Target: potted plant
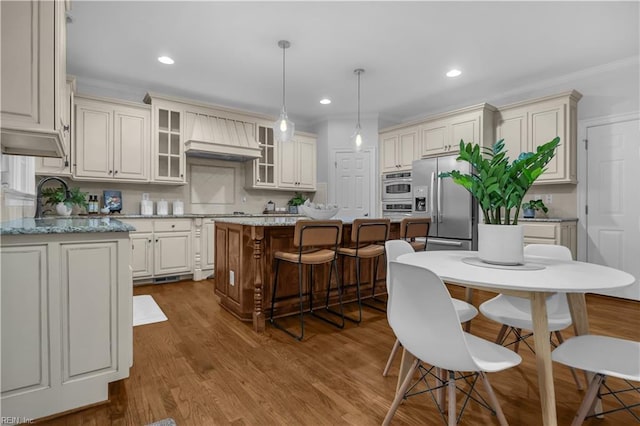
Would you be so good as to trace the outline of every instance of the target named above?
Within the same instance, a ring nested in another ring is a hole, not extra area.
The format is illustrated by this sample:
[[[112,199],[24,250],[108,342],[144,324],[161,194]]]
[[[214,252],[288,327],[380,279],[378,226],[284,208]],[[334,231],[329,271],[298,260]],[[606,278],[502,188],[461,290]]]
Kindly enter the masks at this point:
[[[305,202],[307,198],[302,195],[301,193],[297,192],[296,191],[293,198],[291,198],[288,202],[288,209],[289,213],[296,214],[298,213],[298,206],[303,205]]]
[[[82,191],[77,187],[71,188],[67,193],[63,187],[58,187],[54,188],[45,188],[41,191],[46,204],[54,206],[58,215],[65,216],[69,216],[71,213],[74,205],[84,208],[88,206],[86,199],[87,193]]]
[[[518,217],[523,198],[536,179],[545,171],[545,167],[554,156],[561,139],[557,137],[551,141],[537,147],[536,152],[523,152],[511,163],[504,150],[504,140],[500,140],[491,147],[482,147],[477,144],[460,142],[458,161],[464,161],[472,165],[472,171],[469,175],[456,170],[442,173],[439,177],[451,177],[455,182],[468,190],[477,201],[484,218],[484,224],[478,225],[478,257],[488,263],[511,265],[523,263],[523,231],[521,226],[517,226]],[[492,226],[494,225],[514,225],[512,226]]]
[[[541,199],[533,200],[533,199],[529,201],[522,204],[523,214],[523,218],[535,218],[535,212],[540,210],[547,214],[548,208],[546,207]]]

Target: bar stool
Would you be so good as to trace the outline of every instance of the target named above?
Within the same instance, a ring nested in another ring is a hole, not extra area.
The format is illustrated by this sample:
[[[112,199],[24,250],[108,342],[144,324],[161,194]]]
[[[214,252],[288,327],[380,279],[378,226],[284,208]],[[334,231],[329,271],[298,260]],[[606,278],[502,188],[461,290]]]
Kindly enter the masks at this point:
[[[372,296],[375,295],[375,290],[379,258],[385,254],[384,242],[388,239],[390,227],[390,219],[370,219],[355,219],[352,224],[351,239],[352,244],[355,243],[354,247],[340,247],[337,254],[347,257],[353,258],[356,264],[356,294],[359,312],[358,319],[349,318],[346,314],[344,318],[359,324],[362,319],[361,276],[361,259],[375,259],[374,270],[372,281]],[[344,282],[341,287],[344,289]]]
[[[336,260],[338,247],[342,237],[342,222],[338,220],[317,221],[313,220],[297,220],[295,227],[293,244],[299,249],[293,252],[279,251],[274,253],[275,263],[275,270],[271,304],[270,323],[300,341],[304,336],[304,316],[303,265],[308,265],[309,271],[308,289],[310,313],[320,319],[340,328],[344,328],[344,316],[342,302],[342,295]],[[280,261],[298,264],[298,281],[300,312],[300,334],[295,334],[277,322],[274,317],[274,307],[276,300]],[[340,312],[329,311],[341,317],[341,322],[336,322],[318,315],[314,312],[313,301],[313,277],[314,265],[330,264],[329,275],[327,286],[327,308],[331,289],[331,275],[335,271],[338,293]]]
[[[431,218],[425,218],[407,217],[402,219],[400,227],[400,238],[409,242],[415,251],[422,251],[426,250],[428,234],[430,228]],[[420,241],[416,241],[416,237],[425,238],[424,242]]]

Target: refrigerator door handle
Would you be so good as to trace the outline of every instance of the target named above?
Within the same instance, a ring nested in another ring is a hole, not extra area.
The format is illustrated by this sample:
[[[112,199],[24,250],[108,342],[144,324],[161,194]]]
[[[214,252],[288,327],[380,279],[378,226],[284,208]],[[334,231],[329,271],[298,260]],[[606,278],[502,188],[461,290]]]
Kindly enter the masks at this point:
[[[430,213],[432,222],[435,222],[436,220],[434,204],[434,197],[435,177],[435,172],[431,172],[430,193]]]
[[[437,239],[429,237],[428,240],[429,243],[446,246],[458,247],[462,247],[462,242],[460,241],[454,241]]]
[[[438,192],[437,197],[438,197],[437,202],[438,203],[437,212],[438,222],[441,223],[443,222],[442,201],[442,178],[438,176],[438,189],[437,187]]]

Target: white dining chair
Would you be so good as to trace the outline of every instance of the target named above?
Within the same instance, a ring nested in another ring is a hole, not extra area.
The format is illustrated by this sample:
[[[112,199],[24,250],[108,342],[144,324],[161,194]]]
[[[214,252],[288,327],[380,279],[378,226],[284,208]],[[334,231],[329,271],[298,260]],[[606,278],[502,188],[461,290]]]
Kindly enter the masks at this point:
[[[624,392],[632,392],[637,395],[640,391],[638,386],[633,385],[630,381],[640,382],[640,342],[621,339],[612,337],[591,335],[581,335],[569,339],[557,347],[552,353],[552,360],[579,369],[594,373],[583,400],[571,426],[581,425],[589,412],[594,408],[596,397],[612,395],[623,407],[597,413],[598,416],[621,410],[627,410],[640,423],[640,418],[631,408],[640,406],[637,399],[630,405],[617,395]],[[614,390],[606,384],[606,377],[613,377],[624,380],[629,387],[621,390]],[[604,386],[607,392],[601,392]]]
[[[448,392],[448,425],[455,425],[461,419],[463,412],[473,392],[476,396],[473,400],[492,410],[502,426],[508,424],[493,390],[485,373],[501,371],[519,364],[521,360],[519,355],[499,345],[474,336],[463,331],[449,292],[440,278],[430,270],[394,261],[389,266],[390,279],[389,283],[390,297],[387,311],[389,322],[400,343],[412,354],[416,357],[396,394],[392,404],[382,424],[388,425],[414,379],[414,373],[420,368],[423,377],[430,375],[436,378],[438,385],[427,390],[431,392],[446,388]],[[461,413],[457,414],[456,395],[456,379],[461,379],[473,383],[462,406]],[[481,403],[483,399],[474,388],[475,382],[481,377],[491,405]],[[473,372],[474,378],[469,380],[469,375],[456,377],[455,372]],[[432,368],[441,369],[449,374],[443,375],[429,373]],[[440,412],[445,413],[438,402],[444,399],[434,398]],[[426,368],[421,366],[421,361],[432,366],[425,374]]]
[[[412,244],[405,240],[389,240],[385,242],[386,257],[387,261],[386,265],[389,272],[389,262],[394,261],[403,254],[414,253],[414,248]],[[471,304],[455,298],[452,299],[455,310],[461,323],[469,321],[478,314],[478,310]],[[396,339],[388,358],[387,362],[383,371],[383,376],[387,376],[391,366],[400,347],[400,341]],[[391,297],[389,290],[389,280],[390,276],[387,271],[387,291],[388,296],[387,305],[390,303]]]
[[[530,299],[500,294],[499,295],[481,304],[479,308],[481,313],[486,317],[499,323],[503,324],[495,342],[504,345],[509,335],[513,334],[516,340],[504,346],[509,346],[513,343],[514,351],[518,351],[519,343],[524,342],[529,348],[533,350],[525,340],[533,334],[532,331],[523,335],[522,330],[533,330],[533,323]],[[554,293],[547,298],[546,303],[549,331],[555,334],[559,344],[564,341],[561,331],[573,324],[567,300],[565,293]],[[570,250],[566,246],[543,244],[530,244],[524,247],[524,255],[546,257],[561,260],[573,260]],[[570,369],[578,389],[583,389],[582,384],[575,370]]]

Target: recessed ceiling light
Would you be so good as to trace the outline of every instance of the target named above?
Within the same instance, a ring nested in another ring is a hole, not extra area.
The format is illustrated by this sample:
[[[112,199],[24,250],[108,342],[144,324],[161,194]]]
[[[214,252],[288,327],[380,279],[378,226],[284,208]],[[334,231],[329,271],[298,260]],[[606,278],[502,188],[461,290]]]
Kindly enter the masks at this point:
[[[448,77],[452,77],[450,78],[456,77],[461,75],[461,71],[457,69],[453,69],[446,73],[447,78]]]
[[[326,105],[331,104],[332,100],[328,98],[324,98],[320,100],[320,103],[324,105]]]
[[[171,58],[167,56],[160,56],[159,58],[158,56],[158,61],[164,64],[165,64],[169,65],[174,64],[174,60]]]

